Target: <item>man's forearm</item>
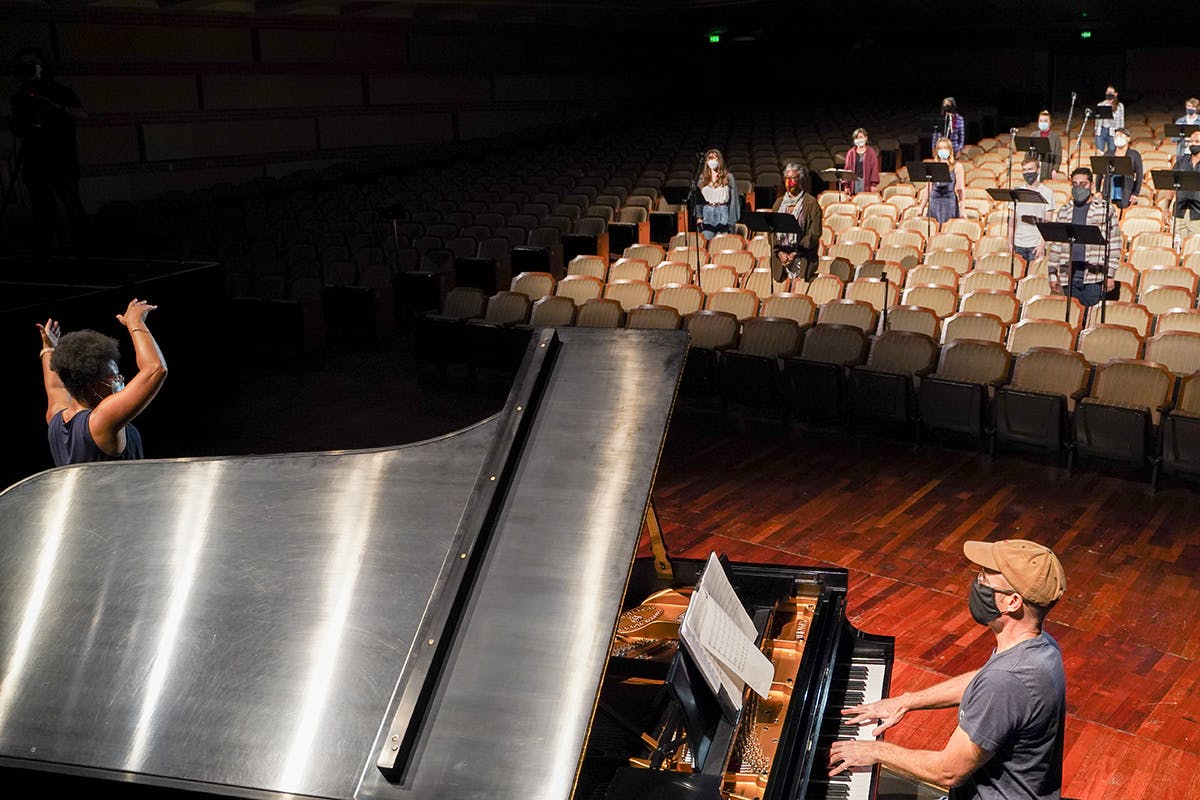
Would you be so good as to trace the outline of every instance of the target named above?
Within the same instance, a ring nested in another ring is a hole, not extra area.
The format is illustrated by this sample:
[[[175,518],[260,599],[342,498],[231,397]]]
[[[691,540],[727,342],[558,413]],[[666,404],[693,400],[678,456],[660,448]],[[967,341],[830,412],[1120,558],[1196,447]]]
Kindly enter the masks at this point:
[[[960,703],[962,695],[968,685],[977,672],[976,670],[946,680],[923,689],[904,693],[902,697],[911,710],[945,708],[956,706]]]
[[[911,750],[882,740],[874,743],[878,763],[891,769],[928,783],[948,789],[961,777],[950,770],[944,751],[922,750]]]

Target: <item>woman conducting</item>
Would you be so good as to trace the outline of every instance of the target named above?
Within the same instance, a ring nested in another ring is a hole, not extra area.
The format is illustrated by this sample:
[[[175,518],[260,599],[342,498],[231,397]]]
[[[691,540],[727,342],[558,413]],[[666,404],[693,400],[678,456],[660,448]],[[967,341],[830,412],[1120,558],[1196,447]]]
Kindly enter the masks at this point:
[[[131,423],[149,404],[160,390],[167,374],[165,359],[146,323],[146,316],[158,307],[134,298],[117,320],[127,329],[135,350],[138,372],[126,383],[118,368],[119,346],[115,339],[90,329],[62,334],[59,323],[52,319],[38,325],[43,346],[39,355],[47,397],[46,417],[50,450],[57,466],[96,461],[140,459],[144,457],[141,435]]]

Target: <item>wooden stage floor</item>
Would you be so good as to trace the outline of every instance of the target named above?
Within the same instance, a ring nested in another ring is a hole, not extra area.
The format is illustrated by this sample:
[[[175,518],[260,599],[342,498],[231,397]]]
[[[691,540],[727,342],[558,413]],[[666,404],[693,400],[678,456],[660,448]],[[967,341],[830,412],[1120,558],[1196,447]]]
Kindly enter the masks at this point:
[[[1118,468],[1089,465],[1068,480],[1063,469],[1042,456],[1001,454],[993,461],[971,449],[927,445],[920,449],[878,438],[860,438],[722,417],[680,404],[668,436],[653,497],[672,553],[703,557],[712,549],[738,560],[835,565],[850,569],[850,621],[862,630],[893,635],[898,640],[893,690],[919,687],[982,664],[990,652],[992,637],[967,614],[966,591],[974,572],[960,551],[966,539],[1033,538],[1054,547],[1066,567],[1069,589],[1047,623],[1065,652],[1069,684],[1065,796],[1079,800],[1152,800],[1200,797],[1200,557],[1200,486],[1166,480],[1157,496],[1149,496],[1146,482]],[[507,383],[469,384],[458,374],[445,387],[413,368],[410,356],[394,351],[334,353],[322,368],[299,373],[270,371],[240,382],[225,418],[201,450],[212,453],[286,452],[380,446],[421,439],[460,428],[502,407]],[[911,714],[888,738],[915,747],[940,747],[956,724],[952,711]]]
[[[1064,470],[1038,455],[1000,455],[993,461],[971,450],[931,446],[920,448],[876,438],[858,440],[829,432],[786,431],[764,422],[742,424],[683,410],[672,425],[656,485],[655,504],[672,554],[700,557],[715,549],[736,560],[841,566],[850,570],[848,616],[856,628],[897,637],[892,692],[924,686],[983,664],[995,640],[969,617],[965,595],[975,572],[962,555],[962,542],[972,539],[1031,538],[1049,545],[1059,554],[1068,576],[1068,591],[1048,618],[1047,628],[1064,650],[1069,690],[1063,796],[1083,800],[1151,800],[1200,797],[1200,633],[1195,629],[1200,615],[1200,487],[1169,481],[1152,497],[1145,483],[1118,469],[1092,464],[1068,479]],[[940,748],[956,724],[953,710],[911,713],[887,738],[910,747]]]

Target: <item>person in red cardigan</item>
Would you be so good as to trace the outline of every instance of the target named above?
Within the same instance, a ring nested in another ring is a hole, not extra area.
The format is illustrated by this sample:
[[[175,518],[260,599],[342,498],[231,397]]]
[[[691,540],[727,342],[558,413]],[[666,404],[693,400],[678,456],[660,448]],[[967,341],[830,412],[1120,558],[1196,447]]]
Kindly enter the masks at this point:
[[[869,137],[864,128],[857,128],[852,135],[854,146],[847,151],[844,164],[845,170],[855,173],[855,179],[843,182],[843,190],[851,195],[863,192],[875,192],[880,179],[879,157],[875,148],[868,146]]]

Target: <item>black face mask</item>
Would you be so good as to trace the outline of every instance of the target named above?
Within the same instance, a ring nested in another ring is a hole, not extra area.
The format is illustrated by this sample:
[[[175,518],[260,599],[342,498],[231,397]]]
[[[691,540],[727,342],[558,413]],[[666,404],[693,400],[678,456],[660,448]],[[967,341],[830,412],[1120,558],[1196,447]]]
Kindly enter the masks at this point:
[[[1112,93],[1106,93],[1105,98],[1110,101],[1115,99],[1116,95]]]
[[[1200,154],[1200,145],[1189,145],[1188,150],[1192,155],[1196,155]]]
[[[1037,182],[1039,173],[1035,172],[1029,173],[1022,173],[1025,180],[1027,184],[1031,185]]]
[[[995,603],[995,591],[992,587],[982,584],[973,579],[968,599],[968,605],[972,617],[979,625],[987,625],[1000,617],[1001,613]]]
[[[942,108],[944,114],[949,114],[953,112],[953,108],[951,106],[947,105]]]

